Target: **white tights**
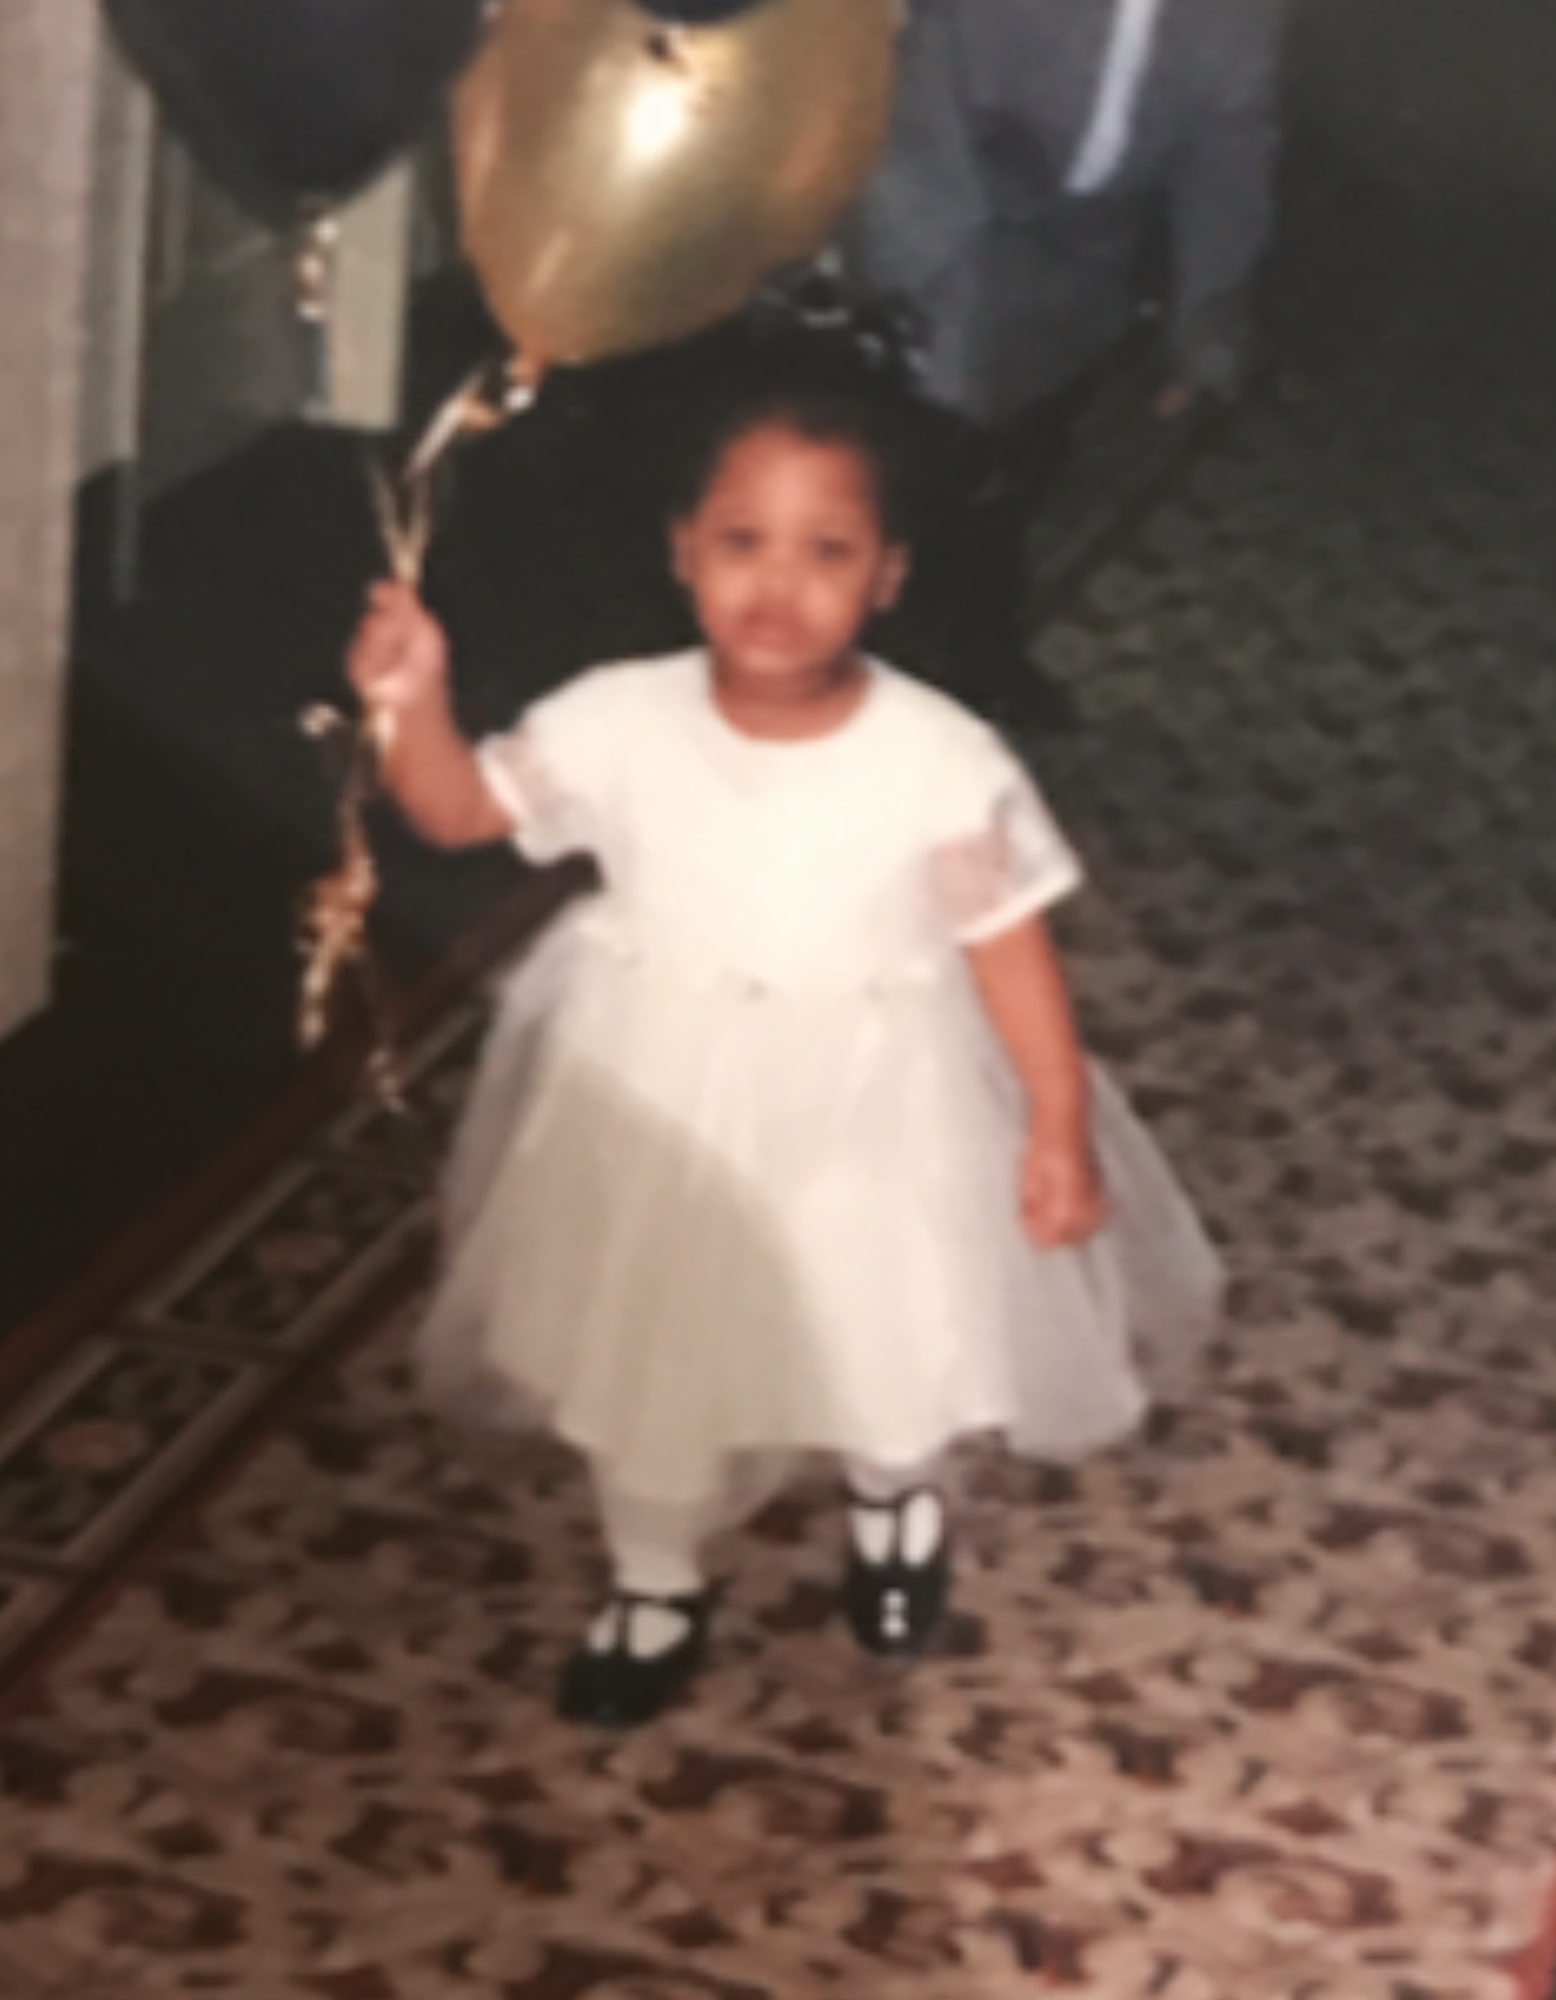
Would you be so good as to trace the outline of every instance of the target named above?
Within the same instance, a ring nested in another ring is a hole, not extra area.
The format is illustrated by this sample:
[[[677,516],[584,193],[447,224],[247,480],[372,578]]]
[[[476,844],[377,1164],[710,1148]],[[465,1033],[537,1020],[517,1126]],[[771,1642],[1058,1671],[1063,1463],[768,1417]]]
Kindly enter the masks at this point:
[[[612,1563],[614,1583],[621,1591],[652,1597],[670,1597],[697,1593],[703,1585],[699,1551],[718,1524],[720,1509],[717,1500],[680,1504],[634,1496],[618,1487],[595,1464],[594,1477],[602,1531]]]
[[[593,1469],[603,1535],[611,1558],[615,1585],[622,1591],[652,1597],[688,1596],[701,1590],[704,1581],[700,1558],[703,1546],[728,1513],[720,1497],[693,1503],[669,1503],[625,1493],[596,1463]],[[845,1466],[848,1490],[864,1502],[890,1503],[913,1488],[935,1484],[938,1460],[889,1467],[860,1460],[847,1460]],[[852,1528],[863,1554],[879,1560],[889,1551],[893,1528],[891,1520],[868,1506],[851,1509]],[[920,1553],[911,1545],[927,1532],[931,1549],[939,1530],[939,1509],[936,1503],[927,1510],[927,1528],[913,1519],[904,1523],[905,1551],[912,1560]]]

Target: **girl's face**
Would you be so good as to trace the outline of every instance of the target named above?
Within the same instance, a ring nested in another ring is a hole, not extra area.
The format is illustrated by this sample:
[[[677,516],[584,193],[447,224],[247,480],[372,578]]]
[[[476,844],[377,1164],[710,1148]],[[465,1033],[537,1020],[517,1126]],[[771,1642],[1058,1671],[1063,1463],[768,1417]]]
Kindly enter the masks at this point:
[[[697,507],[673,528],[674,572],[689,590],[719,678],[726,688],[760,700],[796,704],[827,694],[858,669],[857,638],[871,617],[894,601],[906,573],[906,551],[886,540],[873,473],[858,451],[846,445],[810,441],[774,424],[742,434],[726,449]]]

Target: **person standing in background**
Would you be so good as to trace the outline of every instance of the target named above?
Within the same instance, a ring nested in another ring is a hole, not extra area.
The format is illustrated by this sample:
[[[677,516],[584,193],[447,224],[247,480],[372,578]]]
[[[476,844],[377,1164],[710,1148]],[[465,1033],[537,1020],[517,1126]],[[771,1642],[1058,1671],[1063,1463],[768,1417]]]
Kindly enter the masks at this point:
[[[1248,365],[1250,288],[1270,233],[1279,51],[1285,0],[915,0],[904,39],[896,114],[881,166],[845,229],[842,258],[859,290],[910,300],[925,326],[928,392],[977,422],[997,429],[1066,388],[1125,328],[1136,307],[1142,235],[1154,210],[1165,223],[1170,270],[1167,320],[1172,408],[1205,394],[1235,395]]]
[[[1086,371],[1124,333],[1141,304],[1142,253],[1155,226],[1167,255],[1166,374],[1156,408],[1164,418],[1180,416],[1206,397],[1234,397],[1249,367],[1251,287],[1270,234],[1284,0],[910,0],[894,119],[880,167],[843,229],[838,254],[853,296],[903,302],[921,328],[924,393],[973,425],[957,559],[957,593],[987,609],[958,669],[963,695],[996,715],[1037,672],[1020,660],[1021,543],[1034,492],[1062,438],[1061,404]]]

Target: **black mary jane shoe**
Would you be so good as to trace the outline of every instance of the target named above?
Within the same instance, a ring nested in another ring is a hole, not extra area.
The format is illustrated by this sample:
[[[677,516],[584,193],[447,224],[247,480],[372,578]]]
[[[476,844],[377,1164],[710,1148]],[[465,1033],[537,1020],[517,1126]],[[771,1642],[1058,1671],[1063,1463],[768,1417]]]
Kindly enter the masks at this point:
[[[945,1615],[949,1595],[950,1571],[944,1501],[936,1488],[918,1487],[891,1500],[872,1500],[850,1492],[849,1509],[891,1516],[892,1531],[890,1552],[879,1562],[862,1553],[854,1536],[844,1590],[844,1608],[850,1628],[860,1648],[879,1655],[909,1659],[923,1652]],[[922,1561],[910,1561],[904,1550],[905,1513],[911,1503],[923,1495],[932,1495],[940,1515],[940,1532],[934,1549]]]
[[[704,1657],[711,1602],[708,1592],[661,1597],[616,1590],[605,1609],[611,1621],[608,1642],[601,1647],[592,1636],[572,1654],[561,1672],[557,1692],[557,1712],[566,1721],[619,1731],[640,1726],[657,1717],[695,1676]],[[633,1619],[645,1607],[679,1614],[688,1625],[684,1636],[665,1649],[649,1655],[635,1654],[631,1647]]]

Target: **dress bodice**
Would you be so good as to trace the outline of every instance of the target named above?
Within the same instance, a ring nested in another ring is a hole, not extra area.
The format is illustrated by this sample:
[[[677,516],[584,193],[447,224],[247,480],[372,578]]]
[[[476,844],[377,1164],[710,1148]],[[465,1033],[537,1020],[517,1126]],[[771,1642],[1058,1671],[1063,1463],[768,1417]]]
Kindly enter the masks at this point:
[[[513,733],[483,746],[484,769],[514,815],[520,846],[536,860],[585,846],[598,859],[605,886],[585,930],[627,952],[678,961],[780,990],[808,990],[919,976],[970,938],[1054,900],[1078,880],[1077,863],[1021,769],[990,731],[944,698],[873,662],[866,697],[844,725],[822,738],[779,742],[747,738],[725,721],[710,698],[705,657],[699,653],[595,671],[532,710]]]

